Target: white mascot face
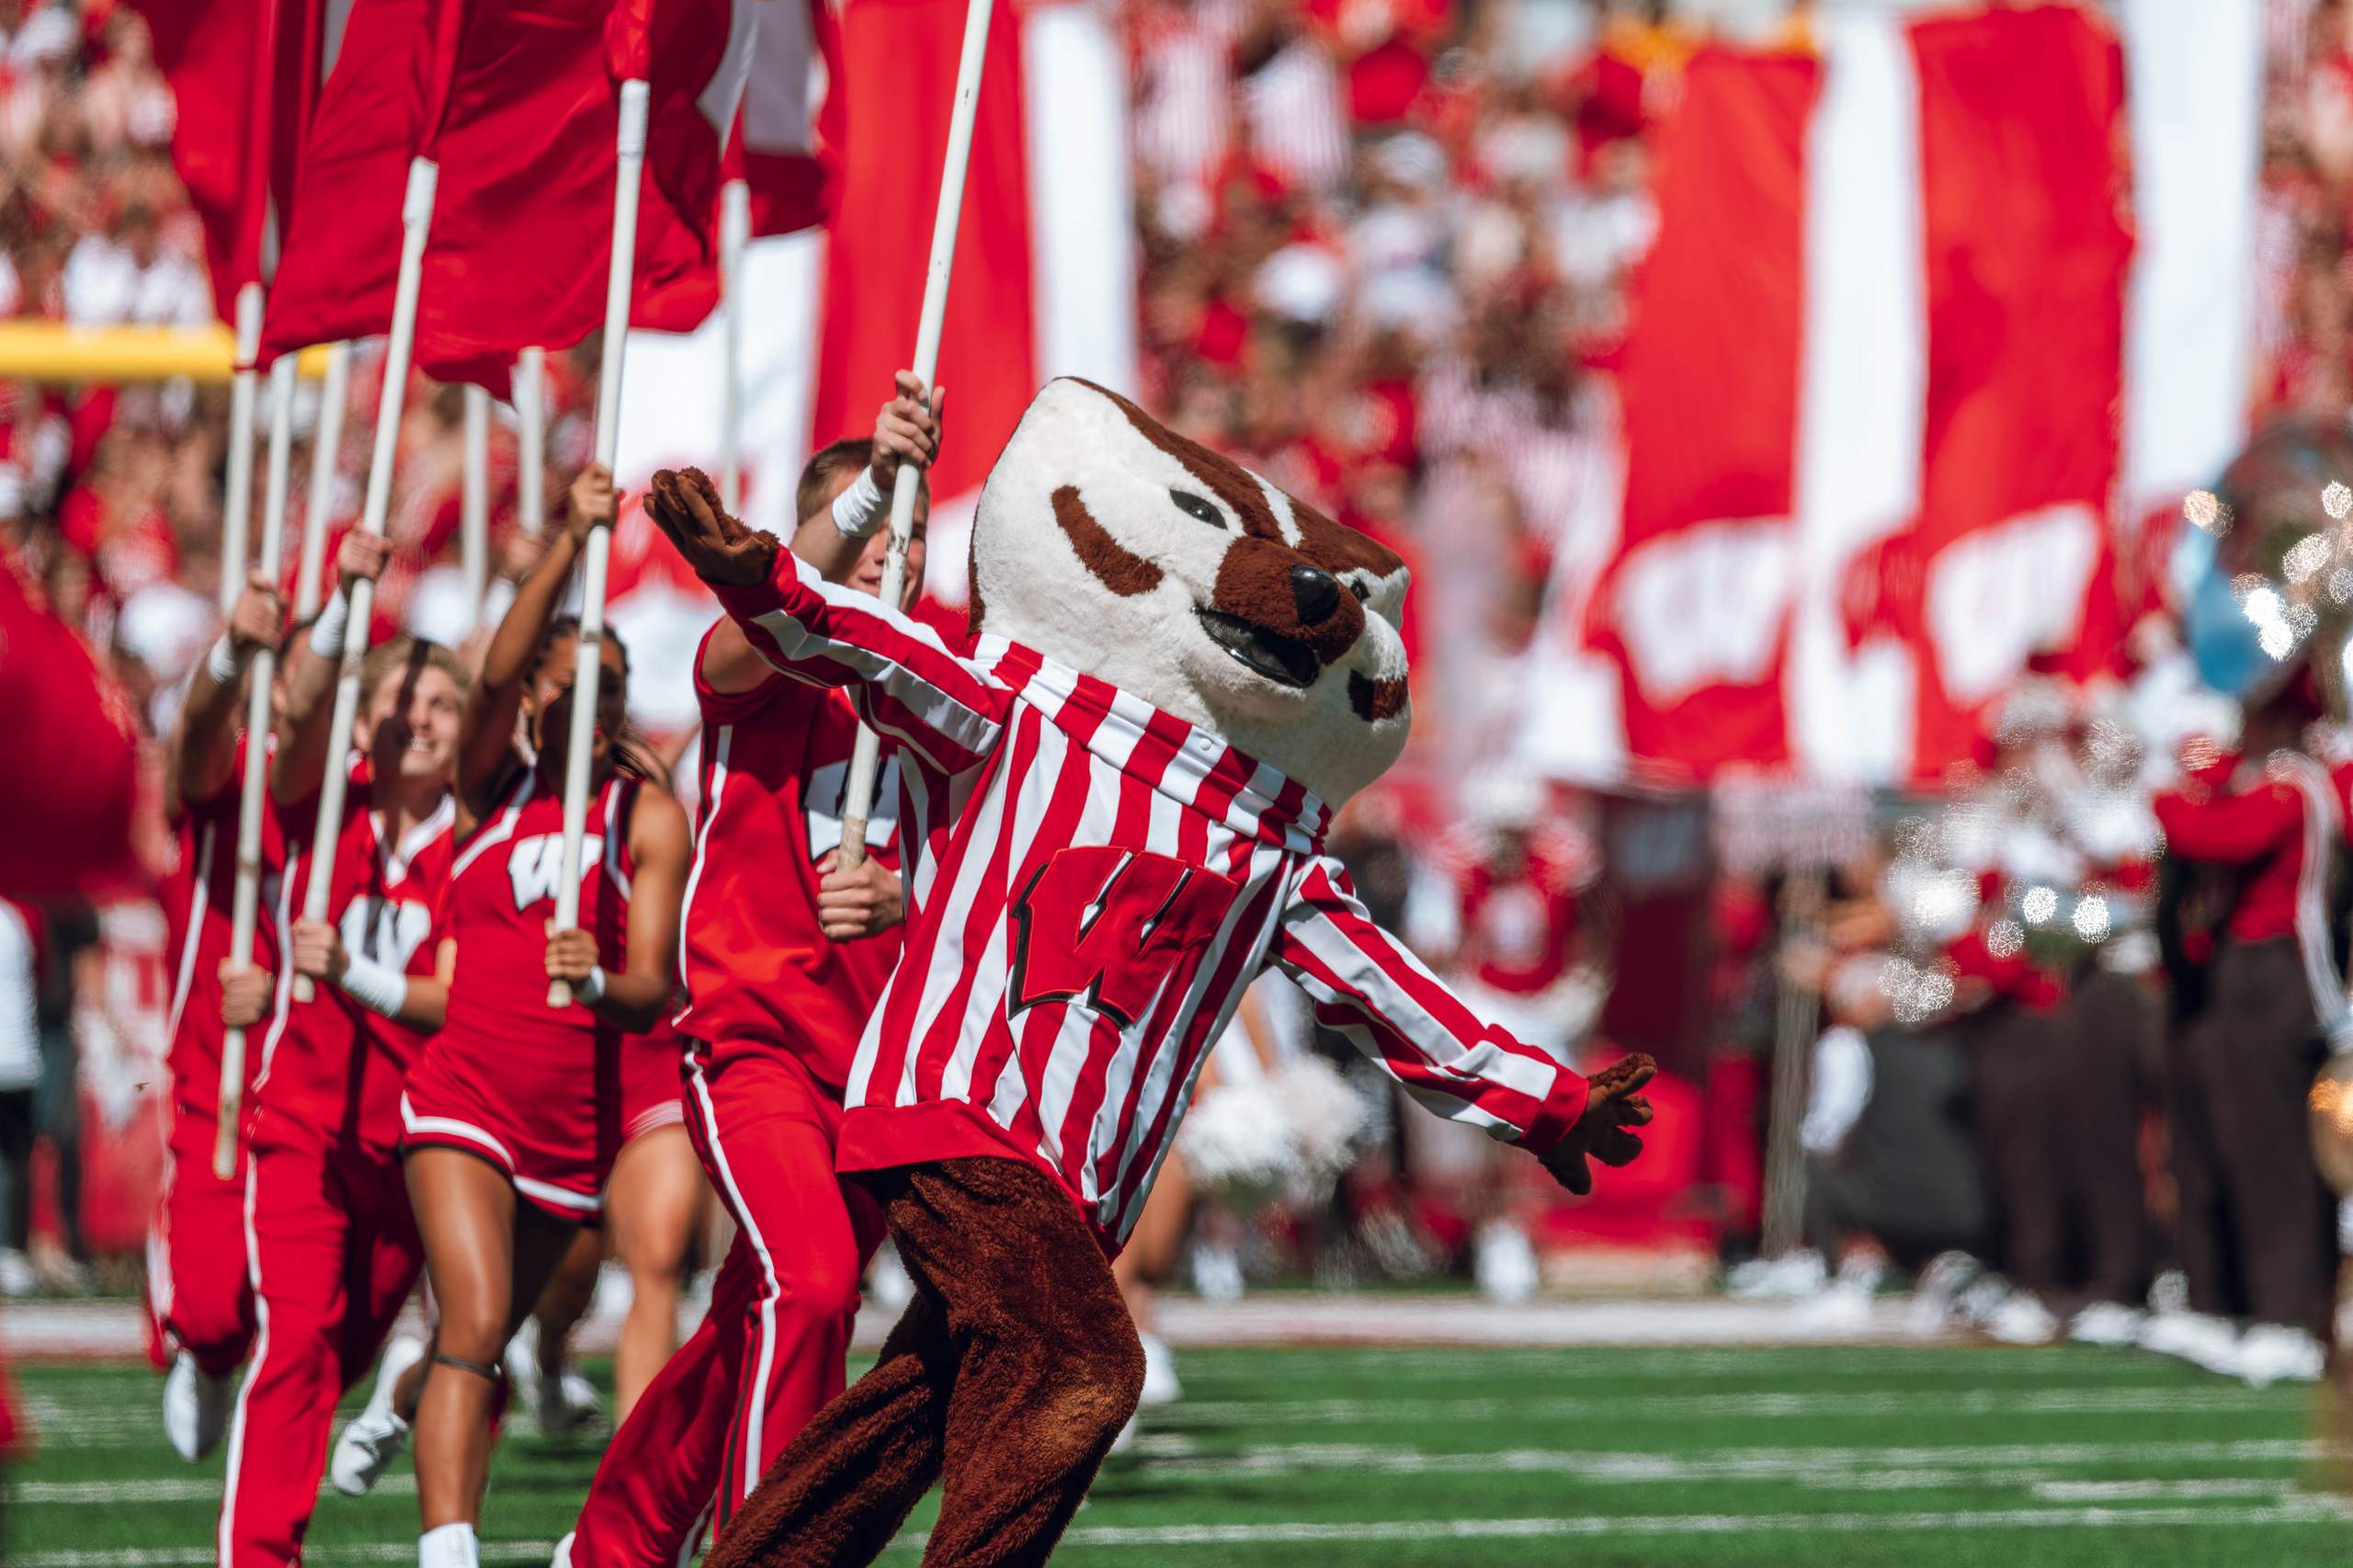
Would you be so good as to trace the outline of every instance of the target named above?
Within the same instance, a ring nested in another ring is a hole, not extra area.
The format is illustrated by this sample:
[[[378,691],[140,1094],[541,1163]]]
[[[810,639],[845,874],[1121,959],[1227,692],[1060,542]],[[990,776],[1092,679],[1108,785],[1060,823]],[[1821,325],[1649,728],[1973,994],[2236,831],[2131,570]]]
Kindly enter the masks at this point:
[[[1406,656],[1397,623],[1409,574],[1395,553],[1295,500],[1247,470],[1167,429],[1128,400],[1086,382],[1063,378],[1040,392],[989,475],[980,500],[972,540],[974,630],[1011,639],[1220,735],[1311,790],[1335,809],[1385,770],[1402,751],[1410,725]]]

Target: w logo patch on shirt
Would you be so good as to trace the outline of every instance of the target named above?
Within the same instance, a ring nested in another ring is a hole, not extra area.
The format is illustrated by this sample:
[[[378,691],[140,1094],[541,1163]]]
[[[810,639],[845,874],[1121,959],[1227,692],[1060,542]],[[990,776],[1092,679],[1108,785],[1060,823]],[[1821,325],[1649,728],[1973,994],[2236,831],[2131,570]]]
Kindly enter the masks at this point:
[[[509,851],[508,864],[510,881],[518,913],[529,909],[537,903],[553,900],[562,879],[563,839],[562,834],[548,834],[517,840]],[[604,857],[602,834],[589,833],[583,835],[580,863],[585,872],[597,867]]]
[[[1017,937],[1010,979],[1008,1017],[1043,1002],[1077,1002],[1127,1028],[1139,1020],[1171,977],[1179,975],[1213,938],[1245,886],[1238,881],[1165,855],[1092,845],[1057,849],[1031,879],[1013,904]]]
[[[432,915],[427,906],[415,902],[363,897],[354,899],[346,908],[337,926],[346,951],[358,954],[398,971],[404,971],[431,930]]]

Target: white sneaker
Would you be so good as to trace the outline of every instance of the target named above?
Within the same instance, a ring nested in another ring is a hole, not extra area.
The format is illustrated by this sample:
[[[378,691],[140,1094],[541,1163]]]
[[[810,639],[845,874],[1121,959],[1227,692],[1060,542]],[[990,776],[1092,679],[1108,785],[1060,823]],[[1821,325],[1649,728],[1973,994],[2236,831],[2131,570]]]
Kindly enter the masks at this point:
[[[2138,1341],[2141,1349],[2178,1358],[2212,1371],[2235,1374],[2239,1335],[2228,1320],[2186,1311],[2153,1311],[2143,1326]]]
[[[1807,1324],[1823,1330],[1854,1330],[1870,1324],[1873,1314],[1874,1292],[1859,1281],[1841,1277],[1816,1296],[1797,1303],[1796,1315]]]
[[[1140,1407],[1165,1406],[1176,1403],[1181,1397],[1181,1386],[1174,1367],[1173,1355],[1166,1342],[1155,1334],[1140,1335],[1144,1361],[1144,1372],[1139,1402]]]
[[[2068,1337],[2075,1343],[2102,1347],[2123,1347],[2137,1344],[2147,1315],[2143,1311],[2115,1301],[2096,1301],[2081,1309],[2069,1323]]]
[[[541,1402],[544,1392],[539,1360],[539,1326],[536,1319],[527,1317],[505,1346],[501,1358],[511,1393],[536,1424],[545,1424]]]
[[[1751,1259],[1733,1267],[1726,1277],[1726,1291],[1736,1300],[1799,1300],[1817,1295],[1826,1288],[1830,1275],[1821,1253],[1802,1248],[1777,1257]]]
[[[1983,1265],[1968,1254],[1956,1250],[1939,1254],[1919,1273],[1907,1313],[1908,1327],[1916,1337],[1932,1337],[1944,1334],[1953,1324],[1960,1298],[1983,1272]]]
[[[335,1490],[347,1496],[366,1495],[404,1448],[410,1425],[392,1408],[396,1386],[402,1376],[426,1354],[424,1342],[403,1335],[391,1340],[384,1351],[369,1400],[338,1437],[330,1459],[329,1474]]]
[[[886,1312],[894,1314],[904,1312],[914,1298],[915,1287],[894,1246],[886,1241],[876,1253],[870,1266],[867,1278],[868,1291],[877,1305]]]
[[[176,1453],[189,1463],[199,1461],[213,1451],[225,1431],[233,1407],[236,1384],[235,1374],[215,1377],[205,1374],[189,1353],[178,1353],[167,1375],[164,1392],[163,1412],[165,1435]]]
[[[2320,1380],[2325,1365],[2325,1352],[2316,1338],[2306,1331],[2280,1324],[2258,1324],[2250,1326],[2239,1340],[2235,1370],[2251,1387],[2263,1388],[2276,1381],[2313,1382]]]
[[[2030,1291],[2013,1290],[1985,1316],[1984,1328],[1988,1335],[2000,1343],[2016,1346],[2039,1346],[2050,1344],[2059,1336],[2061,1326],[2056,1319]]]
[[[1245,1290],[1245,1278],[1239,1256],[1231,1247],[1201,1243],[1191,1249],[1190,1268],[1196,1291],[1205,1299],[1215,1301],[1229,1301],[1240,1299]]]
[[[40,1286],[39,1275],[28,1256],[23,1251],[13,1248],[0,1248],[0,1297],[14,1299],[29,1297],[37,1293]]]
[[[571,1551],[576,1531],[568,1531],[556,1541],[551,1556],[550,1568],[571,1568]]]
[[[540,1426],[547,1436],[572,1436],[592,1427],[603,1417],[600,1400],[594,1384],[567,1363],[555,1377],[540,1377],[537,1400]]]
[[[1534,1294],[1541,1278],[1535,1251],[1524,1230],[1507,1221],[1493,1220],[1481,1227],[1475,1242],[1474,1278],[1482,1292],[1491,1301],[1511,1303],[1526,1301]]]

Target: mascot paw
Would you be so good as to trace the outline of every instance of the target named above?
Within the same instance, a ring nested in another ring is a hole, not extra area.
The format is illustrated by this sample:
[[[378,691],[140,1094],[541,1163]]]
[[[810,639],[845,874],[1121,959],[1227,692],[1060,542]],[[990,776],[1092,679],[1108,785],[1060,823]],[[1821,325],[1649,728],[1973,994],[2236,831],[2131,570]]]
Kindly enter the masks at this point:
[[[1541,1157],[1546,1169],[1572,1193],[1582,1196],[1591,1191],[1592,1176],[1588,1159],[1614,1167],[1628,1165],[1642,1153],[1643,1143],[1631,1129],[1647,1124],[1653,1118],[1650,1104],[1637,1093],[1656,1073],[1654,1060],[1637,1052],[1619,1060],[1588,1080],[1588,1098],[1584,1113],[1562,1142]]]
[[[750,586],[767,580],[775,567],[779,546],[773,536],[751,529],[726,511],[713,484],[701,470],[690,467],[680,471],[661,470],[654,474],[645,499],[645,509],[684,559],[706,583],[724,586]]]

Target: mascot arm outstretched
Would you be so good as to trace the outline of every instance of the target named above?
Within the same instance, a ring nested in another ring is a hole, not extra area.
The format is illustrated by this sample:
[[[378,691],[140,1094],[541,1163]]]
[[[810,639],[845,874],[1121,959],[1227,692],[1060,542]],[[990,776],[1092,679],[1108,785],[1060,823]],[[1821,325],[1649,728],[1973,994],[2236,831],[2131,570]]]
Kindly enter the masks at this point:
[[[812,685],[846,688],[864,722],[943,773],[955,774],[978,766],[997,743],[1011,705],[1011,692],[947,650],[935,631],[854,589],[828,583],[769,535],[754,531],[724,511],[707,475],[691,469],[654,474],[644,508],[715,594],[761,657],[787,676]]]
[[[1589,1081],[1506,1030],[1483,1022],[1413,954],[1370,917],[1338,862],[1322,855],[1309,861],[1289,902],[1270,957],[1310,996],[1318,1023],[1339,1033],[1425,1108],[1528,1149],[1572,1192],[1590,1190],[1588,1157],[1616,1167],[1629,1164],[1643,1147],[1631,1130],[1651,1120],[1649,1104],[1636,1093],[1655,1071],[1648,1057],[1631,1056]]]

